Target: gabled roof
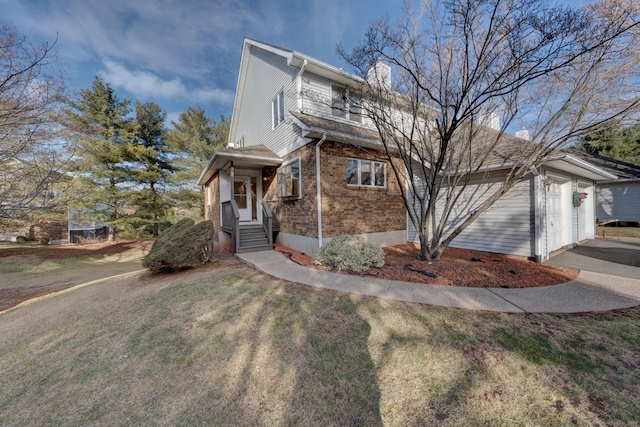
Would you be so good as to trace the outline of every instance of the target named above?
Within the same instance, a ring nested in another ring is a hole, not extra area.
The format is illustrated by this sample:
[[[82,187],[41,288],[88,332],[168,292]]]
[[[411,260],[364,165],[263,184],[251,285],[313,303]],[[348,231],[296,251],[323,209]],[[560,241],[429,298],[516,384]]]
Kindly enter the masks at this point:
[[[234,100],[229,136],[229,144],[234,143],[239,113],[242,108],[242,102],[244,94],[244,88],[248,71],[251,54],[251,49],[255,47],[265,50],[286,59],[287,65],[296,68],[300,71],[305,70],[339,83],[346,84],[353,81],[358,81],[362,79],[341,69],[301,53],[274,45],[245,37],[243,43],[240,65]]]
[[[381,149],[382,145],[377,131],[356,124],[352,124],[300,112],[290,111],[291,115],[296,118],[306,137],[320,138],[324,135],[335,141],[351,143],[357,145]],[[509,168],[518,162],[527,151],[527,147],[534,149],[533,143],[509,134],[503,134],[496,146],[491,149],[485,161],[482,170],[497,170]],[[546,165],[568,173],[596,181],[613,180],[617,178],[616,174],[597,165],[566,152],[562,152],[548,160]],[[478,155],[481,150],[482,141],[493,143],[496,131],[486,127],[482,126],[475,136],[477,152],[469,153],[472,157]]]
[[[595,165],[604,170],[615,175],[620,179],[629,180],[640,180],[640,166],[603,156],[574,148],[570,148],[565,151],[569,154]]]
[[[201,174],[197,182],[198,185],[206,185],[208,181],[212,178],[217,170],[224,169],[233,161],[235,167],[278,166],[282,163],[282,159],[263,144],[260,145],[237,148],[233,148],[222,150],[215,152],[208,164]]]

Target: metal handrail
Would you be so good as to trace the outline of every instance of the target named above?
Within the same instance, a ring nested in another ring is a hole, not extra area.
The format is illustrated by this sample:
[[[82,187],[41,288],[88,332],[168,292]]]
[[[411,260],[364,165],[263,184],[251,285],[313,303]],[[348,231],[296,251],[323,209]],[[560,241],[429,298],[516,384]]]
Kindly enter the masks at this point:
[[[222,207],[222,227],[231,233],[232,239],[232,248],[234,253],[238,252],[237,251],[240,238],[240,229],[239,224],[240,216],[238,207],[236,202],[232,199],[232,200],[223,202],[221,203]]]
[[[273,245],[273,216],[271,211],[267,203],[263,203],[261,202],[263,218],[263,228],[268,238],[269,245]]]

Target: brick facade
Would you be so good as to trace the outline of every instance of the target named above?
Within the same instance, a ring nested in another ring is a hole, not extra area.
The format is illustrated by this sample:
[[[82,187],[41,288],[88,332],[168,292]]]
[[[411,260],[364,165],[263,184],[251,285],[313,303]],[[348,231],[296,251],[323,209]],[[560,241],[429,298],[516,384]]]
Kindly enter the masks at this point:
[[[346,180],[346,167],[347,158],[378,161],[383,161],[384,156],[372,150],[365,150],[346,144],[330,142],[321,145],[322,206],[323,216],[323,234],[326,238],[345,234],[363,234],[396,231],[406,229],[406,215],[405,208],[397,181],[390,165],[385,160],[387,180],[385,188],[348,186]]]
[[[214,236],[216,241],[218,240],[218,234],[220,231],[221,226],[220,209],[220,190],[219,185],[220,177],[219,173],[216,173],[206,186],[205,207],[205,218],[213,222],[215,232]]]
[[[406,217],[404,205],[396,179],[389,165],[387,165],[387,184],[385,188],[362,187],[348,186],[346,182],[346,158],[381,161],[370,149],[366,151],[347,144],[326,141],[320,148],[321,165],[323,236],[330,237],[346,234],[361,234],[396,231],[406,229]],[[263,168],[263,192],[265,200],[278,201],[280,208],[280,232],[317,238],[317,214],[315,148],[317,141],[312,142],[286,156],[284,162],[300,155],[301,163],[301,178],[302,198],[297,200],[277,200],[276,168]]]
[[[263,168],[263,200],[277,201],[280,208],[280,232],[317,238],[317,215],[315,161],[315,143],[310,143],[284,157],[284,162],[299,156],[301,161],[301,198],[294,200],[282,200],[277,198],[277,191],[276,168]]]

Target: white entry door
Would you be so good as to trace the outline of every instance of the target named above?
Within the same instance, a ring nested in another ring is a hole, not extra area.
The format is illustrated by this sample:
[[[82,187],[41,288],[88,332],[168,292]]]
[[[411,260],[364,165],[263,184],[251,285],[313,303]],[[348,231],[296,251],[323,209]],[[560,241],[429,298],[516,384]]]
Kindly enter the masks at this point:
[[[240,176],[235,176],[233,185],[234,189],[234,199],[238,207],[240,217],[240,221],[252,221],[252,200],[251,181],[250,177]]]
[[[564,244],[563,239],[564,233],[563,229],[564,223],[564,209],[563,184],[555,180],[548,186],[546,203],[547,207],[547,237],[548,253],[561,248]]]

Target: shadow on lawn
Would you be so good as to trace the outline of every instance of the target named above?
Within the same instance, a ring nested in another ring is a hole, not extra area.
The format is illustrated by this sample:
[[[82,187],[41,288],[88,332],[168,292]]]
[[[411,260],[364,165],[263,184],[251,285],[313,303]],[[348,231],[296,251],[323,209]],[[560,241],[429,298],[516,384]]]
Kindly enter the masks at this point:
[[[206,394],[200,396],[179,418],[179,423],[211,425],[331,425],[350,426],[383,426],[379,409],[380,393],[376,371],[367,346],[372,327],[358,315],[355,305],[347,295],[283,284],[277,287],[256,287],[256,283],[245,284],[236,282],[228,284],[237,290],[218,300],[215,309],[195,324],[195,328],[214,334],[215,345],[219,350],[220,359],[207,381],[211,386]],[[227,319],[221,323],[213,319]],[[236,293],[239,286],[242,290],[241,294]]]

